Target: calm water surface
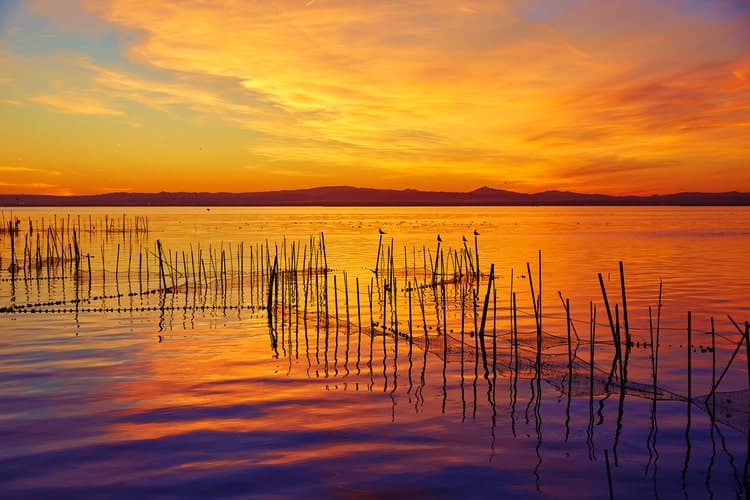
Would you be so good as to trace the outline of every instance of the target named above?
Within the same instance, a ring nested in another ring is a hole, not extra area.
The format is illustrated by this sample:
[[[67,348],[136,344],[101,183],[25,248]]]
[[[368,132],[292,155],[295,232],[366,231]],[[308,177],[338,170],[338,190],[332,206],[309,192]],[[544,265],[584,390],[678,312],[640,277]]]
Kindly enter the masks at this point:
[[[22,223],[15,250],[19,262],[25,247],[56,264],[10,273],[10,235],[0,234],[0,437],[0,490],[3,496],[90,496],[448,497],[608,497],[607,453],[615,497],[713,497],[748,496],[748,351],[742,346],[718,388],[720,398],[703,403],[742,339],[729,316],[743,328],[750,315],[746,265],[750,262],[750,208],[485,208],[194,208],[13,210]],[[329,273],[306,274],[310,290],[308,320],[300,320],[303,294],[286,281],[269,327],[264,278],[254,272],[267,251],[289,264],[294,246],[300,270],[312,247],[318,249],[323,232]],[[598,274],[619,317],[623,313],[618,262],[624,263],[631,346],[627,387],[609,376],[615,353]],[[438,252],[438,233],[445,266],[468,248],[474,260],[477,243],[482,274],[479,284],[423,287],[424,317],[419,302],[420,293],[404,285],[432,283],[431,260]],[[82,225],[76,236],[84,257],[78,273],[47,249],[73,245],[68,227]],[[104,232],[105,215],[119,224],[124,211],[127,220],[148,215],[149,234]],[[541,251],[543,340],[539,352],[528,271],[538,288]],[[659,313],[660,341],[657,393],[653,392],[649,306],[654,324]],[[484,345],[472,334],[480,323],[491,263],[495,268],[494,295],[488,295]],[[162,246],[171,291],[160,292],[157,239]],[[573,364],[568,362],[567,321],[560,295],[571,303]],[[512,348],[510,297],[517,296],[518,350]],[[590,303],[597,309],[593,371],[590,362]],[[199,288],[188,281],[200,255],[206,268]],[[691,380],[688,388],[687,312],[692,313]],[[388,278],[372,273],[377,261],[381,271],[390,251],[394,267]],[[710,333],[712,316],[716,334],[715,367]],[[379,229],[384,229],[382,257],[378,259]],[[37,226],[26,241],[28,218]]]

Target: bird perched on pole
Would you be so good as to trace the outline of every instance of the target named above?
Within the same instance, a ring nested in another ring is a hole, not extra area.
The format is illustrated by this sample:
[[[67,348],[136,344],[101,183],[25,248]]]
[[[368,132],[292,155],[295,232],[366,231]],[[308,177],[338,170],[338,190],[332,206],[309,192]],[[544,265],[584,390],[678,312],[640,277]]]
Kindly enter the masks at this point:
[[[436,283],[436,279],[440,252],[440,247],[442,240],[442,239],[439,233],[437,236],[437,246],[435,256],[435,260],[433,268],[433,287]]]
[[[376,265],[374,271],[374,272],[377,276],[378,273],[380,256],[381,255],[382,241],[382,236],[387,233],[381,228],[379,228],[378,231],[380,236],[379,237],[378,252],[377,250]]]

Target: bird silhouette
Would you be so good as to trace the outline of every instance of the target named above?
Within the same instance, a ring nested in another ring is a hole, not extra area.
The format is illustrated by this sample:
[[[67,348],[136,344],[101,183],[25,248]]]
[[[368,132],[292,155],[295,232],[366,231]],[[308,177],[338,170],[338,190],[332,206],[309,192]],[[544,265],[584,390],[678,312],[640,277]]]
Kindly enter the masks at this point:
[[[467,242],[468,241],[466,237],[464,236],[462,236],[462,240],[463,242]]]
[[[381,228],[379,228],[379,234],[383,235],[387,233]]]
[[[478,230],[475,229],[473,234],[476,236],[478,236],[480,233],[479,234]]]
[[[442,239],[440,235],[438,233],[437,237],[437,241],[439,242],[442,242]]]

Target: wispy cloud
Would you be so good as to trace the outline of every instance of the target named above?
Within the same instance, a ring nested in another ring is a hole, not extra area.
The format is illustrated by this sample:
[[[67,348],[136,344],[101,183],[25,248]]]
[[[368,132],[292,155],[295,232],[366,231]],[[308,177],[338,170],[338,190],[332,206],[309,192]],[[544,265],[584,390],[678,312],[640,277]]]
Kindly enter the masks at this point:
[[[62,172],[59,170],[51,170],[47,169],[35,168],[24,166],[0,165],[0,172],[5,172],[11,174],[21,174],[32,173],[40,175],[55,176],[61,176]]]
[[[27,167],[13,166],[0,166],[0,172],[34,172],[39,170],[37,169]]]
[[[54,111],[68,114],[81,115],[121,116],[125,113],[115,108],[103,98],[93,95],[71,91],[64,91],[60,93],[39,95],[29,98],[29,101],[45,105]]]
[[[94,73],[93,79],[99,87],[106,90],[108,94],[119,99],[125,99],[140,103],[161,111],[169,111],[172,106],[184,105],[198,112],[222,115],[231,120],[241,122],[248,118],[258,114],[255,108],[247,103],[237,102],[224,96],[199,80],[195,81],[187,78],[170,81],[161,81],[126,72],[109,69],[92,63],[85,60],[82,65]]]
[[[42,189],[55,188],[61,187],[58,185],[40,182],[22,183],[12,183],[8,182],[0,181],[0,186],[13,187],[26,187]]]
[[[68,187],[49,183],[39,182],[17,183],[0,181],[0,191],[9,194],[41,194],[70,195],[74,194],[72,190]]]
[[[27,166],[25,165],[14,165],[2,164],[0,167],[0,192],[16,194],[26,193],[49,194],[72,194],[72,190],[67,186],[56,183],[55,180],[60,178],[64,172],[59,170]]]

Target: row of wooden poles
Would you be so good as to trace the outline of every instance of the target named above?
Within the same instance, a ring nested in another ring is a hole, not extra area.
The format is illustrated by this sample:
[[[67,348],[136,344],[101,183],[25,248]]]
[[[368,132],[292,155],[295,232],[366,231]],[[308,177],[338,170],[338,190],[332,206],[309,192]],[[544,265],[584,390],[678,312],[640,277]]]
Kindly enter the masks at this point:
[[[51,231],[55,233],[70,233],[75,230],[78,234],[89,233],[111,234],[116,233],[126,234],[131,233],[149,233],[149,223],[148,216],[128,216],[124,213],[120,216],[115,217],[108,214],[97,217],[93,215],[83,216],[79,215],[73,216],[69,214],[59,217],[55,215],[49,218],[42,217],[34,220],[30,215],[24,221],[11,213],[7,219],[4,212],[0,210],[0,234],[11,233],[18,235],[25,232],[31,235],[35,232]]]
[[[274,321],[290,322],[291,318],[306,320],[313,307],[318,326],[330,321],[329,281],[332,275],[335,309],[333,317],[338,321],[338,276],[329,268],[324,235],[310,237],[308,241],[284,241],[272,245],[267,241],[246,247],[244,243],[204,249],[190,245],[189,250],[166,250],[158,239],[153,251],[131,239],[123,249],[117,244],[113,270],[107,271],[105,242],[99,246],[103,295],[107,295],[106,274],[113,275],[117,295],[121,278],[127,277],[129,292],[133,293],[132,279],[136,280],[138,293],[214,293],[219,306],[244,305],[267,308]],[[438,235],[435,252],[423,245],[419,264],[416,249],[403,248],[403,269],[397,266],[398,257],[393,241],[385,245],[381,233],[373,272],[366,289],[371,318],[370,327],[377,325],[384,334],[414,338],[415,315],[427,333],[428,299],[425,292],[429,290],[434,301],[436,333],[445,335],[445,349],[448,344],[447,285],[452,286],[453,302],[459,304],[462,342],[468,312],[474,323],[469,333],[477,348],[486,353],[486,325],[490,301],[497,303],[494,263],[487,274],[481,273],[478,235],[475,231],[474,248],[470,249],[465,238],[460,249],[445,248]],[[27,279],[50,278],[49,268],[63,268],[77,284],[87,279],[91,295],[93,274],[91,249],[84,254],[75,225],[71,227],[70,219],[61,219],[60,223],[47,226],[45,241],[37,232],[35,248],[29,244],[31,230],[26,234],[22,263],[15,260],[15,238],[11,231],[11,280],[20,274]],[[614,351],[608,383],[627,386],[630,351],[634,344],[631,335],[624,270],[620,261],[620,303],[611,304],[602,274],[598,276]],[[526,269],[536,334],[536,353],[543,351],[542,255],[539,251],[536,281],[529,262]],[[649,306],[650,348],[654,388],[657,380],[661,324],[661,285],[656,315]],[[568,356],[571,369],[581,340],[571,317],[570,301],[558,292],[566,315]],[[510,336],[513,343],[518,344],[517,318],[518,300],[511,271],[509,302]],[[692,320],[688,313],[688,399],[692,401]],[[596,306],[590,302],[590,359],[593,366],[595,339]],[[398,319],[399,293],[408,303],[407,329],[403,328]],[[742,336],[733,353],[732,362],[744,341],[750,353],[747,330],[730,318]],[[349,274],[343,272],[346,319],[349,323]],[[122,227],[147,228],[147,223],[121,218]],[[360,282],[358,276],[354,284],[361,327]],[[227,304],[228,293],[237,289],[236,304]],[[728,366],[712,387],[711,395],[727,373]],[[380,312],[373,313],[373,300],[380,306]],[[415,313],[412,295],[416,295],[418,309]],[[716,338],[712,321],[712,340]]]
[[[34,270],[38,275],[43,271],[49,272],[53,269],[80,260],[82,255],[80,238],[82,234],[120,235],[124,238],[129,237],[131,241],[135,237],[148,234],[149,224],[147,216],[135,216],[128,218],[124,213],[120,219],[105,215],[96,222],[91,216],[83,219],[79,216],[74,218],[54,216],[51,220],[42,218],[36,221],[29,217],[24,225],[20,219],[12,217],[7,221],[3,213],[0,236],[6,236],[10,242],[9,254],[4,258],[0,252],[0,269],[8,270],[13,277],[22,272],[27,279]],[[19,247],[23,241],[23,254]]]
[[[39,245],[35,251],[27,246],[22,260],[8,266],[9,278],[2,278],[2,282],[56,280],[73,280],[77,297],[69,303],[91,299],[93,287],[100,284],[102,293],[95,298],[107,298],[121,295],[120,288],[126,281],[129,294],[147,295],[155,293],[206,294],[212,291],[218,306],[243,306],[248,299],[250,305],[267,308],[266,292],[279,274],[298,273],[304,268],[309,279],[328,272],[324,238],[316,239],[312,237],[306,242],[283,242],[281,246],[267,242],[246,247],[244,242],[233,244],[203,247],[190,245],[188,250],[175,251],[165,248],[158,239],[152,248],[142,245],[140,240],[132,239],[111,246],[102,241],[94,257],[92,248],[83,249],[76,231],[72,230],[70,241],[52,238],[47,246]],[[64,305],[51,297],[28,304],[18,303],[12,293],[10,309],[23,309],[27,306]],[[79,296],[79,286],[88,282],[88,297]],[[237,303],[232,303],[231,293],[237,291]],[[11,239],[11,255],[16,253]],[[40,256],[46,249],[46,256]]]
[[[393,243],[383,251],[381,234],[374,275],[366,288],[371,318],[370,327],[379,327],[384,335],[407,338],[411,341],[414,337],[414,312],[412,293],[417,295],[418,313],[426,336],[428,323],[425,290],[431,290],[435,305],[436,333],[445,336],[443,345],[447,353],[449,328],[446,285],[453,285],[460,306],[461,336],[460,343],[464,342],[467,307],[473,311],[473,330],[468,332],[481,356],[487,373],[487,352],[486,325],[491,297],[495,311],[497,300],[493,263],[484,285],[479,267],[472,269],[472,254],[467,248],[444,252],[438,244],[434,259],[423,247],[422,281],[413,262],[410,280],[407,250],[404,248],[404,267],[402,271],[396,269]],[[620,397],[625,398],[631,349],[635,346],[631,333],[623,262],[619,262],[619,274],[621,303],[612,303],[602,275],[598,276],[614,353],[606,387],[618,384]],[[294,316],[299,321],[298,270],[292,265],[280,270],[275,257],[268,292],[269,321],[280,315],[283,324]],[[543,351],[542,255],[540,250],[538,260],[538,279],[534,280],[531,264],[526,264],[528,282],[536,329],[536,352],[539,357]],[[662,305],[662,286],[660,282],[656,313],[649,307],[649,342],[644,344],[650,351],[653,391],[657,393]],[[713,380],[706,401],[715,393],[742,346],[747,346],[748,382],[750,388],[750,335],[747,321],[743,329],[730,315],[729,320],[741,335],[729,361],[719,377]],[[570,301],[558,292],[566,315],[568,364],[570,381],[580,339],[572,318]],[[688,312],[687,331],[687,401],[693,403],[692,372],[693,332],[692,313]],[[511,274],[509,313],[511,342],[518,346],[518,301]],[[603,343],[596,339],[596,304],[589,303],[589,366],[593,371],[596,345]],[[322,271],[323,280],[322,297],[316,280],[315,289],[325,307],[325,319],[329,318],[328,265]],[[408,319],[404,329],[399,321],[398,298],[399,291],[406,294]],[[338,285],[334,274],[334,319],[339,322]],[[307,321],[307,299],[310,282],[302,279],[305,302],[301,320]],[[350,322],[348,301],[349,293],[346,273],[344,273],[344,287],[346,322]],[[373,294],[377,294],[381,308],[378,318],[373,317]],[[715,365],[716,335],[713,316],[711,326],[712,352]],[[361,329],[358,277],[356,287],[358,322]],[[474,246],[474,262],[479,262],[478,244]],[[399,279],[405,279],[405,286],[399,289]],[[498,331],[493,327],[493,342]]]

